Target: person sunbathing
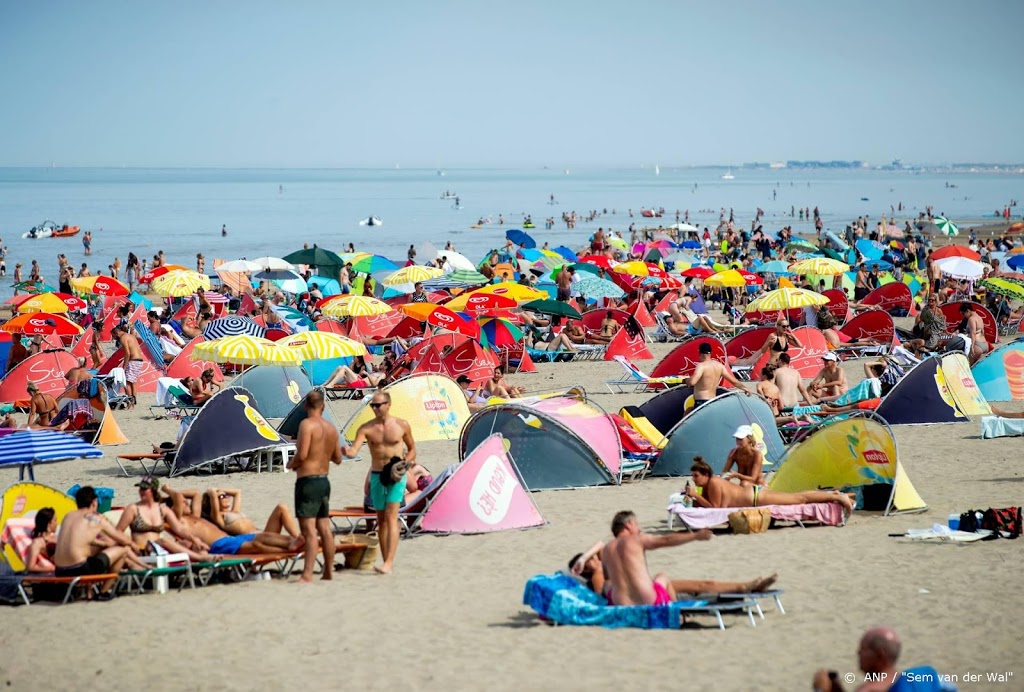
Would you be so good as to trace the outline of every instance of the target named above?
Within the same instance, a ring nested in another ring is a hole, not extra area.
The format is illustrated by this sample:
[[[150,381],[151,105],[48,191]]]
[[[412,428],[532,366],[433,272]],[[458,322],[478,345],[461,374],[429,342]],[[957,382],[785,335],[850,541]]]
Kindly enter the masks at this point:
[[[159,501],[159,481],[151,476],[146,476],[135,485],[139,488],[140,501],[126,506],[116,527],[118,531],[129,531],[136,550],[141,554],[153,554],[152,543],[171,553],[186,553],[191,561],[205,561],[210,559],[207,545],[196,537],[183,525],[169,507]],[[180,541],[163,535],[165,524]]]
[[[220,385],[214,383],[215,374],[212,368],[207,368],[201,374],[200,378],[191,378],[190,392],[193,405],[199,406],[205,404],[215,393],[214,388],[220,389]]]
[[[833,400],[840,397],[848,391],[848,387],[845,372],[839,367],[837,354],[827,352],[822,356],[823,362],[823,367],[807,387],[808,392],[820,402]]]
[[[55,516],[55,510],[51,507],[46,507],[37,511],[34,519],[35,523],[32,533],[32,540],[28,548],[24,562],[26,571],[30,573],[52,573],[55,568],[52,559],[56,544],[56,538],[57,522]]]
[[[804,385],[800,372],[790,365],[791,361],[789,353],[780,353],[774,375],[774,381],[780,392],[780,398],[783,409],[790,409],[798,405],[802,400],[812,404],[816,403],[816,399],[809,393]]]
[[[771,408],[777,425],[782,425],[797,420],[792,416],[785,415],[781,413],[781,392],[774,381],[776,367],[767,364],[761,369],[760,378],[756,388],[757,393],[766,401]]]
[[[1015,419],[1024,419],[1024,411],[1016,412],[1009,411],[990,404],[991,411],[995,415],[1002,418]]]
[[[234,536],[259,533],[260,529],[242,511],[241,490],[209,488],[202,499],[202,516],[228,534]],[[262,531],[274,534],[285,533],[292,537],[300,536],[301,532],[297,522],[285,503],[280,503],[275,506]]]
[[[679,584],[680,588],[676,590],[676,583],[662,572],[651,578],[646,561],[646,551],[676,546],[697,540],[705,541],[711,539],[713,535],[710,530],[704,529],[690,533],[681,532],[655,536],[640,529],[635,513],[628,511],[616,513],[612,523],[613,540],[599,549],[605,575],[604,594],[611,605],[665,605],[675,600],[678,593],[700,588],[707,583],[686,581]],[[774,576],[750,584],[750,588],[762,590],[771,586],[775,580]],[[744,586],[739,583],[726,586]]]
[[[362,357],[358,356],[352,359],[351,367],[343,364],[337,367],[325,383],[324,387],[332,387],[340,384],[350,387],[356,388],[375,387],[385,378],[385,372],[371,372]]]
[[[485,385],[486,390],[493,396],[507,399],[521,397],[525,392],[524,388],[511,385],[505,380],[503,367],[495,367],[492,377]]]
[[[790,324],[784,313],[776,323],[775,331],[770,334],[761,347],[752,358],[752,362],[756,362],[764,352],[770,352],[769,363],[778,366],[782,355],[786,355],[791,346],[803,348],[802,344],[790,328]]]
[[[94,418],[92,408],[88,399],[79,399],[75,398],[67,401],[61,408],[58,414],[45,424],[38,424],[26,426],[35,429],[42,429],[63,431],[69,428],[76,430],[83,430],[94,424]]]
[[[428,470],[421,464],[415,461],[410,461],[405,477],[405,491],[399,507],[406,507],[417,499],[430,486],[434,479]],[[370,494],[370,484],[371,472],[367,471],[364,481],[364,508],[367,513],[376,513]]]
[[[232,536],[211,522],[202,518],[202,496],[196,489],[177,491],[164,484],[163,488],[168,497],[167,502],[185,527],[202,541],[210,546],[209,551],[215,555],[231,555],[272,554],[284,552],[296,553],[304,547],[304,540],[301,535],[294,538],[287,536],[265,532],[256,532],[236,536]]]
[[[854,507],[851,495],[835,491],[807,491],[799,493],[785,493],[771,490],[767,487],[754,485],[744,486],[734,484],[720,477],[715,476],[711,468],[701,457],[697,456],[691,468],[691,476],[695,484],[702,492],[698,493],[694,486],[688,485],[684,493],[693,500],[694,506],[707,508],[754,507],[773,505],[791,505],[821,502],[835,502],[841,504],[846,514],[852,513]]]
[[[733,582],[706,580],[695,580],[675,579],[669,580],[670,594],[685,594],[758,593],[769,589],[777,579],[777,574],[766,577],[761,577],[745,582]],[[585,580],[588,587],[597,594],[605,596],[606,582],[605,569],[600,555],[606,544],[600,541],[585,552],[574,555],[568,562],[568,567],[571,573]]]
[[[40,392],[37,384],[32,381],[27,381],[26,390],[30,397],[28,417],[26,427],[31,427],[34,425],[41,427],[49,426],[54,417],[56,416],[58,409],[56,401],[52,395]]]
[[[753,429],[750,425],[740,425],[733,435],[736,440],[736,446],[729,452],[722,476],[726,480],[737,479],[741,487],[758,486],[764,486],[766,482],[763,471],[764,456],[758,448]],[[734,464],[737,472],[729,472]]]

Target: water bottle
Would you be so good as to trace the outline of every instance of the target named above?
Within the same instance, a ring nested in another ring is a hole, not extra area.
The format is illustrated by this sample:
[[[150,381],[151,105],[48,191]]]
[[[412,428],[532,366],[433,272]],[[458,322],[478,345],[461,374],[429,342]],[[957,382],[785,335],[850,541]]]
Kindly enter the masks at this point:
[[[693,500],[687,493],[689,486],[690,488],[691,483],[690,479],[687,479],[683,489],[682,488],[683,498],[682,503],[684,507],[689,508],[693,506]]]

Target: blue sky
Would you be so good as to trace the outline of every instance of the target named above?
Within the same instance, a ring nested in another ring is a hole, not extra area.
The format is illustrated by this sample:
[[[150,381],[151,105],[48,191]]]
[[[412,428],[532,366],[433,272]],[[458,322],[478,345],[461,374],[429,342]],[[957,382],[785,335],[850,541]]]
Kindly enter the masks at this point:
[[[1017,37],[1024,15],[1021,2],[701,2],[529,2],[312,2],[304,1],[60,2],[0,2],[0,165],[259,166],[290,167],[524,165],[690,165],[795,159],[858,158],[881,164],[895,157],[917,162],[1024,162],[1022,58]]]

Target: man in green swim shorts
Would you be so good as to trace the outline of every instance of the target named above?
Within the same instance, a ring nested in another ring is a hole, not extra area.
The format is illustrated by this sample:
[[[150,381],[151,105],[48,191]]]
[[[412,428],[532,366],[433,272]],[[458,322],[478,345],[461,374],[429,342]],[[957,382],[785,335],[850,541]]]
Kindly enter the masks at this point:
[[[324,554],[323,580],[331,580],[333,571],[335,547],[329,515],[330,483],[327,475],[330,462],[341,464],[342,457],[338,433],[334,426],[323,418],[324,402],[323,393],[313,389],[306,396],[304,405],[307,417],[300,423],[297,440],[297,452],[287,467],[297,472],[295,491],[295,511],[305,543],[304,568],[299,583],[311,583],[318,545],[318,538]]]
[[[406,481],[404,476],[391,486],[383,482],[381,472],[393,457],[400,457],[409,462],[415,461],[416,451],[410,425],[407,421],[390,415],[391,397],[387,391],[378,391],[373,396],[369,404],[374,414],[374,419],[360,426],[357,431],[352,445],[342,449],[343,455],[354,458],[364,443],[369,445],[371,456],[370,496],[377,514],[380,545],[383,563],[374,569],[382,575],[392,572],[400,534],[398,519],[399,508],[404,496]]]

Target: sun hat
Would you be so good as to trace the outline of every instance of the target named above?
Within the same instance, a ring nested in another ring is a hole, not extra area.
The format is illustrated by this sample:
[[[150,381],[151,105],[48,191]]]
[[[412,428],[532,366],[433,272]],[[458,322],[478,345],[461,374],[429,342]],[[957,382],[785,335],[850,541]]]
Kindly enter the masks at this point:
[[[753,428],[749,425],[740,425],[733,434],[734,437],[738,439],[744,439],[748,437],[753,435]]]

